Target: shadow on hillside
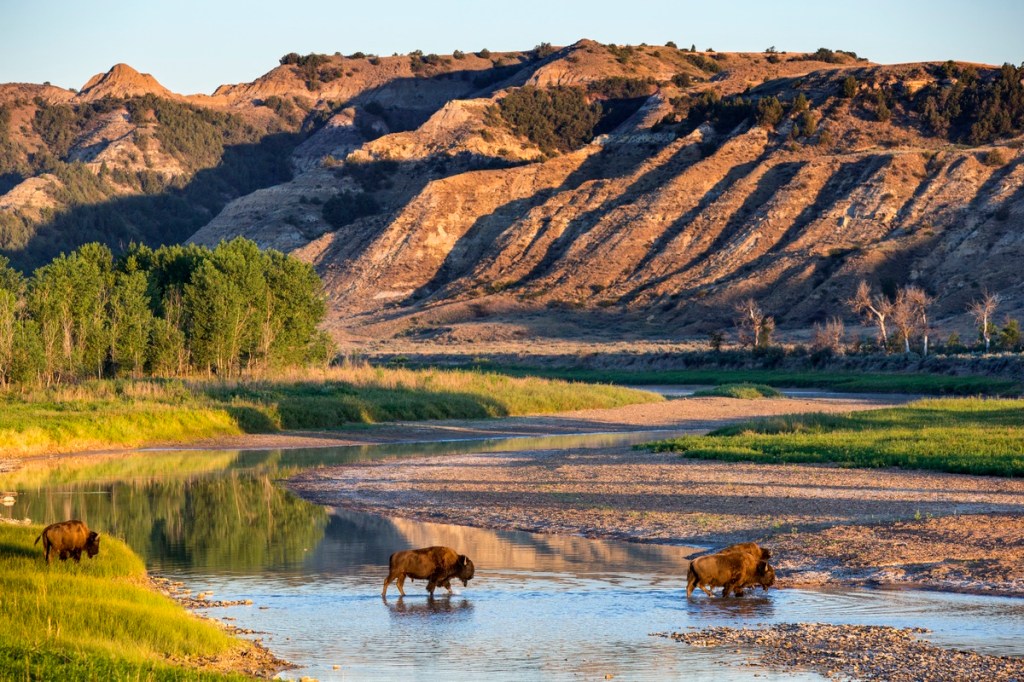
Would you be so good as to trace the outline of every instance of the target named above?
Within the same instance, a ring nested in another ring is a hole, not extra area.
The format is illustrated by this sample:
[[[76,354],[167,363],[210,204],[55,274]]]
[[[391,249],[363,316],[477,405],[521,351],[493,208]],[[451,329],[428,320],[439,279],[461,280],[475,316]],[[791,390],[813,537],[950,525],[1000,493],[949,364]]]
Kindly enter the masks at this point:
[[[219,213],[228,202],[258,189],[290,180],[289,155],[304,136],[296,133],[276,133],[265,137],[257,143],[228,146],[217,166],[199,171],[181,188],[169,187],[157,193],[118,197],[99,204],[74,206],[53,216],[51,220],[39,226],[24,249],[3,251],[15,267],[27,272],[46,263],[62,252],[69,252],[86,243],[101,242],[110,246],[116,253],[134,242],[155,246],[182,242]]]

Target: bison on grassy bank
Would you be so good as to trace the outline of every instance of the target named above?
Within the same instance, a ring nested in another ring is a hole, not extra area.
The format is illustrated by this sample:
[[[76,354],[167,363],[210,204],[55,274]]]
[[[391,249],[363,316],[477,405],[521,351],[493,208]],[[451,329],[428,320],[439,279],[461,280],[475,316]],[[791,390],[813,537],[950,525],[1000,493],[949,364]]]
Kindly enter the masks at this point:
[[[465,555],[459,554],[450,548],[441,546],[434,546],[426,548],[400,551],[391,555],[389,562],[389,571],[382,590],[382,597],[386,598],[387,589],[392,581],[396,581],[400,595],[405,596],[403,585],[406,578],[428,580],[427,590],[432,598],[435,588],[439,585],[445,587],[451,594],[450,578],[458,578],[465,587],[474,575],[474,563]]]
[[[746,586],[761,585],[765,591],[775,583],[775,572],[767,560],[770,556],[769,550],[762,549],[753,543],[743,543],[728,548],[721,552],[696,558],[691,561],[688,571],[687,598],[691,596],[695,587],[699,587],[710,596],[714,595],[711,588],[722,586],[722,597],[729,596],[730,592],[740,596]]]
[[[91,559],[99,553],[99,533],[95,531],[90,531],[84,522],[77,520],[70,520],[52,524],[46,527],[36,539],[34,545],[42,539],[45,559],[49,565],[52,550],[62,561],[70,557],[79,563],[83,549]]]

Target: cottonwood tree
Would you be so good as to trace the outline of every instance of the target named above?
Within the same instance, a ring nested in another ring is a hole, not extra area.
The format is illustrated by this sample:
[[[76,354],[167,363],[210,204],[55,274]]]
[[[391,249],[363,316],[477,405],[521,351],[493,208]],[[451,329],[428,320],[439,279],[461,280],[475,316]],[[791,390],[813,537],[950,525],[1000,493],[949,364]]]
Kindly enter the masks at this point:
[[[971,303],[968,309],[970,313],[979,325],[980,336],[983,338],[986,352],[990,350],[991,335],[994,330],[994,325],[992,321],[996,310],[1001,300],[1001,296],[997,293],[993,293],[986,291],[982,293],[982,298]]]
[[[879,340],[884,349],[888,343],[887,320],[893,313],[893,303],[882,294],[873,297],[871,289],[867,282],[862,280],[859,284],[855,295],[849,300],[849,304],[856,313],[862,315],[870,322],[878,327]]]
[[[811,344],[813,350],[818,351],[826,350],[837,354],[842,353],[845,334],[845,326],[841,318],[834,317],[826,322],[824,326],[819,323],[815,323]]]
[[[20,301],[24,288],[24,281],[20,273],[9,267],[9,262],[7,258],[0,256],[0,384],[5,386],[10,378],[11,370],[14,359],[15,345],[15,334],[18,322],[17,318]]]
[[[773,317],[765,315],[760,307],[753,298],[747,298],[734,307],[738,314],[737,325],[739,329],[739,339],[741,344],[759,348],[767,347],[771,341],[771,337],[775,329],[775,322]]]
[[[910,340],[914,333],[917,325],[916,318],[913,307],[908,297],[906,289],[900,289],[897,293],[896,300],[893,302],[890,317],[893,325],[896,329],[899,336],[903,343],[904,353],[909,355],[910,351]]]
[[[144,273],[136,269],[134,263],[129,262],[128,272],[116,272],[110,308],[110,336],[111,342],[110,353],[112,362],[122,371],[136,378],[141,372],[145,362],[154,317],[149,307],[148,282]]]
[[[926,357],[929,351],[929,335],[930,329],[928,319],[928,308],[934,300],[921,287],[910,285],[903,289],[903,294],[915,325],[922,338],[922,355]]]

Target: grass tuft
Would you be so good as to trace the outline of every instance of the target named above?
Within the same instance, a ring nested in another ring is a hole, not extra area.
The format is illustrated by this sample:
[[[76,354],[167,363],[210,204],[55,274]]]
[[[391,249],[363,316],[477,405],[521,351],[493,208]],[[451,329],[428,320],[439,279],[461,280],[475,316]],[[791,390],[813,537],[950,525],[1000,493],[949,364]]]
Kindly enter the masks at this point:
[[[749,400],[767,398],[783,398],[783,394],[779,390],[763,384],[741,383],[737,384],[725,384],[693,392],[693,397],[725,397]]]
[[[1024,400],[974,399],[923,399],[907,406],[839,415],[810,414],[765,418],[718,429],[705,436],[686,437],[654,442],[639,446],[658,452],[677,452],[692,458],[779,463],[834,463],[842,466],[871,468],[897,466],[905,468],[1012,477],[1024,475]]]

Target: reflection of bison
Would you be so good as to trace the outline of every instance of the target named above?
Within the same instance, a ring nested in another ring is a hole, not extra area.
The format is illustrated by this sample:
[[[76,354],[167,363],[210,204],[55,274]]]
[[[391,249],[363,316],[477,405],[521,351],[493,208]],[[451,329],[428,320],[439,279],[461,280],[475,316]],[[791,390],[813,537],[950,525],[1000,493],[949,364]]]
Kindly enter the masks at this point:
[[[774,569],[768,564],[769,550],[763,550],[753,543],[743,543],[728,548],[722,552],[697,558],[691,561],[688,573],[687,595],[689,599],[695,587],[699,587],[712,597],[712,587],[723,586],[722,597],[728,596],[731,591],[740,596],[744,587],[760,584],[766,591],[775,581]]]
[[[387,590],[392,580],[397,580],[397,586],[401,596],[405,595],[403,587],[406,578],[428,580],[427,590],[432,597],[435,589],[439,585],[445,587],[451,594],[450,578],[459,578],[465,587],[474,575],[474,565],[467,556],[459,554],[447,547],[435,546],[421,549],[400,551],[391,555],[389,563],[389,573],[384,583],[381,597],[386,597]]]
[[[50,564],[50,555],[52,550],[60,560],[66,560],[69,556],[79,563],[83,549],[91,559],[99,553],[99,533],[89,530],[86,524],[78,520],[71,520],[48,525],[36,539],[34,545],[42,539],[46,562]]]

